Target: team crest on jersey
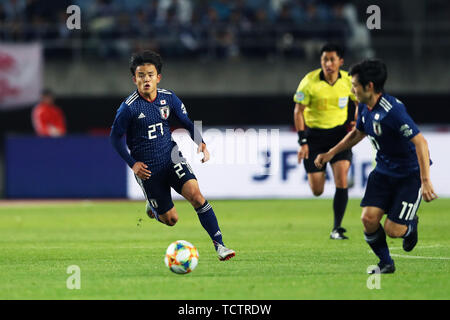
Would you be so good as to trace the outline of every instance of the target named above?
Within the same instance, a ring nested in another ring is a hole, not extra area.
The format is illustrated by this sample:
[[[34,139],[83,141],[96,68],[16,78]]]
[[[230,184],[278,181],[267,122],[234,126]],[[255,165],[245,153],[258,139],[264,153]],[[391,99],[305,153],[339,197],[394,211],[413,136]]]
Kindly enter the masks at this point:
[[[374,133],[378,136],[381,136],[382,135],[382,131],[380,122],[373,121],[373,129]]]
[[[160,112],[161,118],[165,120],[168,119],[170,112],[169,106],[164,106],[166,107],[161,107],[159,108]]]

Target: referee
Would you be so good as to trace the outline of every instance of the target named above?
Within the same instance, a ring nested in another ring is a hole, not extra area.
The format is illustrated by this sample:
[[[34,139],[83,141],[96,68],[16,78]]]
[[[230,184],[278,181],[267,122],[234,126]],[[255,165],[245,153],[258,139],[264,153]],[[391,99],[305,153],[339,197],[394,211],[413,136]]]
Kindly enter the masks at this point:
[[[294,118],[295,126],[298,133],[300,148],[298,152],[298,163],[303,161],[310,187],[315,196],[319,196],[324,192],[325,178],[325,166],[319,169],[314,165],[314,160],[319,153],[326,152],[335,145],[347,134],[346,123],[348,119],[348,105],[350,100],[357,105],[355,96],[351,92],[351,78],[346,71],[340,70],[343,63],[343,49],[335,44],[326,44],[321,50],[320,54],[321,68],[310,72],[301,80],[293,99],[295,103]],[[352,150],[346,150],[334,156],[330,163],[332,168],[336,189],[333,202],[334,218],[334,226],[330,236],[331,239],[349,239],[343,234],[347,231],[340,226],[344,215],[348,200],[348,187],[347,178],[352,158]],[[354,126],[354,120],[350,123]]]

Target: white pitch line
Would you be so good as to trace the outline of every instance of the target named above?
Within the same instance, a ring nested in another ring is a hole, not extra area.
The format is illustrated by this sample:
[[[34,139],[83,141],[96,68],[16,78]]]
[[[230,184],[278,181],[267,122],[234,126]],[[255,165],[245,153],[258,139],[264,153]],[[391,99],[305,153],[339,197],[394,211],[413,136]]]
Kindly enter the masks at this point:
[[[442,245],[438,244],[434,245],[422,246],[417,246],[414,248],[419,249],[424,249],[433,248],[442,247]],[[403,248],[401,247],[389,247],[390,250],[398,250],[402,249],[403,251]]]
[[[443,246],[438,244],[437,245],[421,246],[416,246],[415,249],[425,249],[441,247]],[[389,250],[403,250],[403,248],[401,247],[389,247]],[[366,252],[373,253],[373,251],[371,250],[369,250]]]
[[[420,259],[437,260],[450,260],[450,257],[431,257],[417,256],[413,256],[397,254],[391,254],[391,256],[396,257],[406,258],[411,259]]]
[[[137,247],[97,247],[99,246],[93,247],[81,247],[83,248],[77,247],[37,247],[33,246],[33,247],[22,246],[18,246],[13,249],[23,249],[30,250],[28,249],[46,250],[50,250],[54,249],[56,250],[67,249],[74,250],[72,249],[80,250],[84,250],[89,249],[87,250],[106,249],[151,249],[153,248],[141,246],[143,247],[141,247],[135,246]],[[0,248],[0,250],[2,249],[4,248]]]
[[[419,259],[438,260],[450,260],[450,257],[434,257],[418,256],[414,256],[398,254],[391,253],[390,255],[393,257],[407,258],[412,259]],[[421,246],[417,246],[416,249],[424,249],[441,247],[443,246],[438,244],[437,245]],[[403,249],[402,247],[390,247],[389,250],[398,250]],[[369,253],[373,253],[373,251],[372,250],[368,250]]]

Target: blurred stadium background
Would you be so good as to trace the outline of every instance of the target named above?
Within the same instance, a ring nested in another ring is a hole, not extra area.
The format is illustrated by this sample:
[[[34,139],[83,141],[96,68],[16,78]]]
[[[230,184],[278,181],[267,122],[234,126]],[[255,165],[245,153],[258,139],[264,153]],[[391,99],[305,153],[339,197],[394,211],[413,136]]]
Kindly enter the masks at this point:
[[[165,62],[160,87],[173,90],[184,102],[192,120],[202,120],[204,130],[219,129],[279,129],[279,157],[272,154],[272,160],[279,159],[279,171],[268,173],[269,162],[263,160],[252,166],[211,163],[193,167],[208,198],[235,198],[310,197],[302,166],[296,167],[296,135],[293,128],[293,107],[292,96],[301,78],[310,70],[320,67],[318,51],[325,42],[334,41],[346,47],[344,70],[364,57],[380,57],[387,63],[389,75],[385,90],[403,101],[414,120],[419,124],[430,144],[431,155],[435,163],[432,172],[437,194],[450,197],[450,171],[445,164],[450,137],[450,73],[445,71],[450,53],[450,2],[446,0],[351,1],[299,0],[159,0],[149,1],[127,0],[74,0],[70,1],[0,0],[0,196],[7,199],[46,198],[143,198],[136,183],[132,183],[126,165],[111,148],[108,135],[116,110],[122,101],[134,88],[128,67],[128,60],[132,52],[142,49],[152,49],[161,53]],[[30,113],[44,88],[52,90],[66,117],[68,135],[58,138],[35,137]],[[362,144],[355,152],[353,197],[360,196],[372,161],[372,153],[368,144]],[[381,8],[381,30],[370,30],[366,27],[367,7],[375,3]],[[81,8],[81,29],[68,30],[66,23],[69,15],[65,10],[73,3]],[[212,155],[222,152],[228,155],[235,144],[221,141],[210,131]],[[194,144],[180,142],[187,154]],[[258,155],[267,155],[268,149],[257,149]],[[327,188],[330,196],[332,191],[331,183]]]

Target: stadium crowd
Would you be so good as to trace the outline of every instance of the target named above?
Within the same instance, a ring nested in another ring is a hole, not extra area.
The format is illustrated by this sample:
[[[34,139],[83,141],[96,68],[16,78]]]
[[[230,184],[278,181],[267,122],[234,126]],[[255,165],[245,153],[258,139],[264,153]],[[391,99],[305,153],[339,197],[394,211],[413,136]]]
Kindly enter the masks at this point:
[[[244,56],[265,56],[273,54],[293,55],[297,56],[307,54],[307,46],[315,43],[319,46],[326,41],[337,41],[347,45],[358,32],[358,21],[355,6],[340,0],[187,0],[155,0],[151,1],[129,0],[51,0],[0,0],[0,40],[9,42],[42,41],[45,45],[47,54],[65,56],[73,45],[73,40],[81,41],[83,47],[91,50],[95,55],[105,57],[129,56],[130,52],[137,49],[147,48],[159,51],[164,56],[176,57],[197,56],[222,58]],[[68,30],[66,23],[69,14],[65,11],[70,4],[77,4],[81,10],[81,30]]]

